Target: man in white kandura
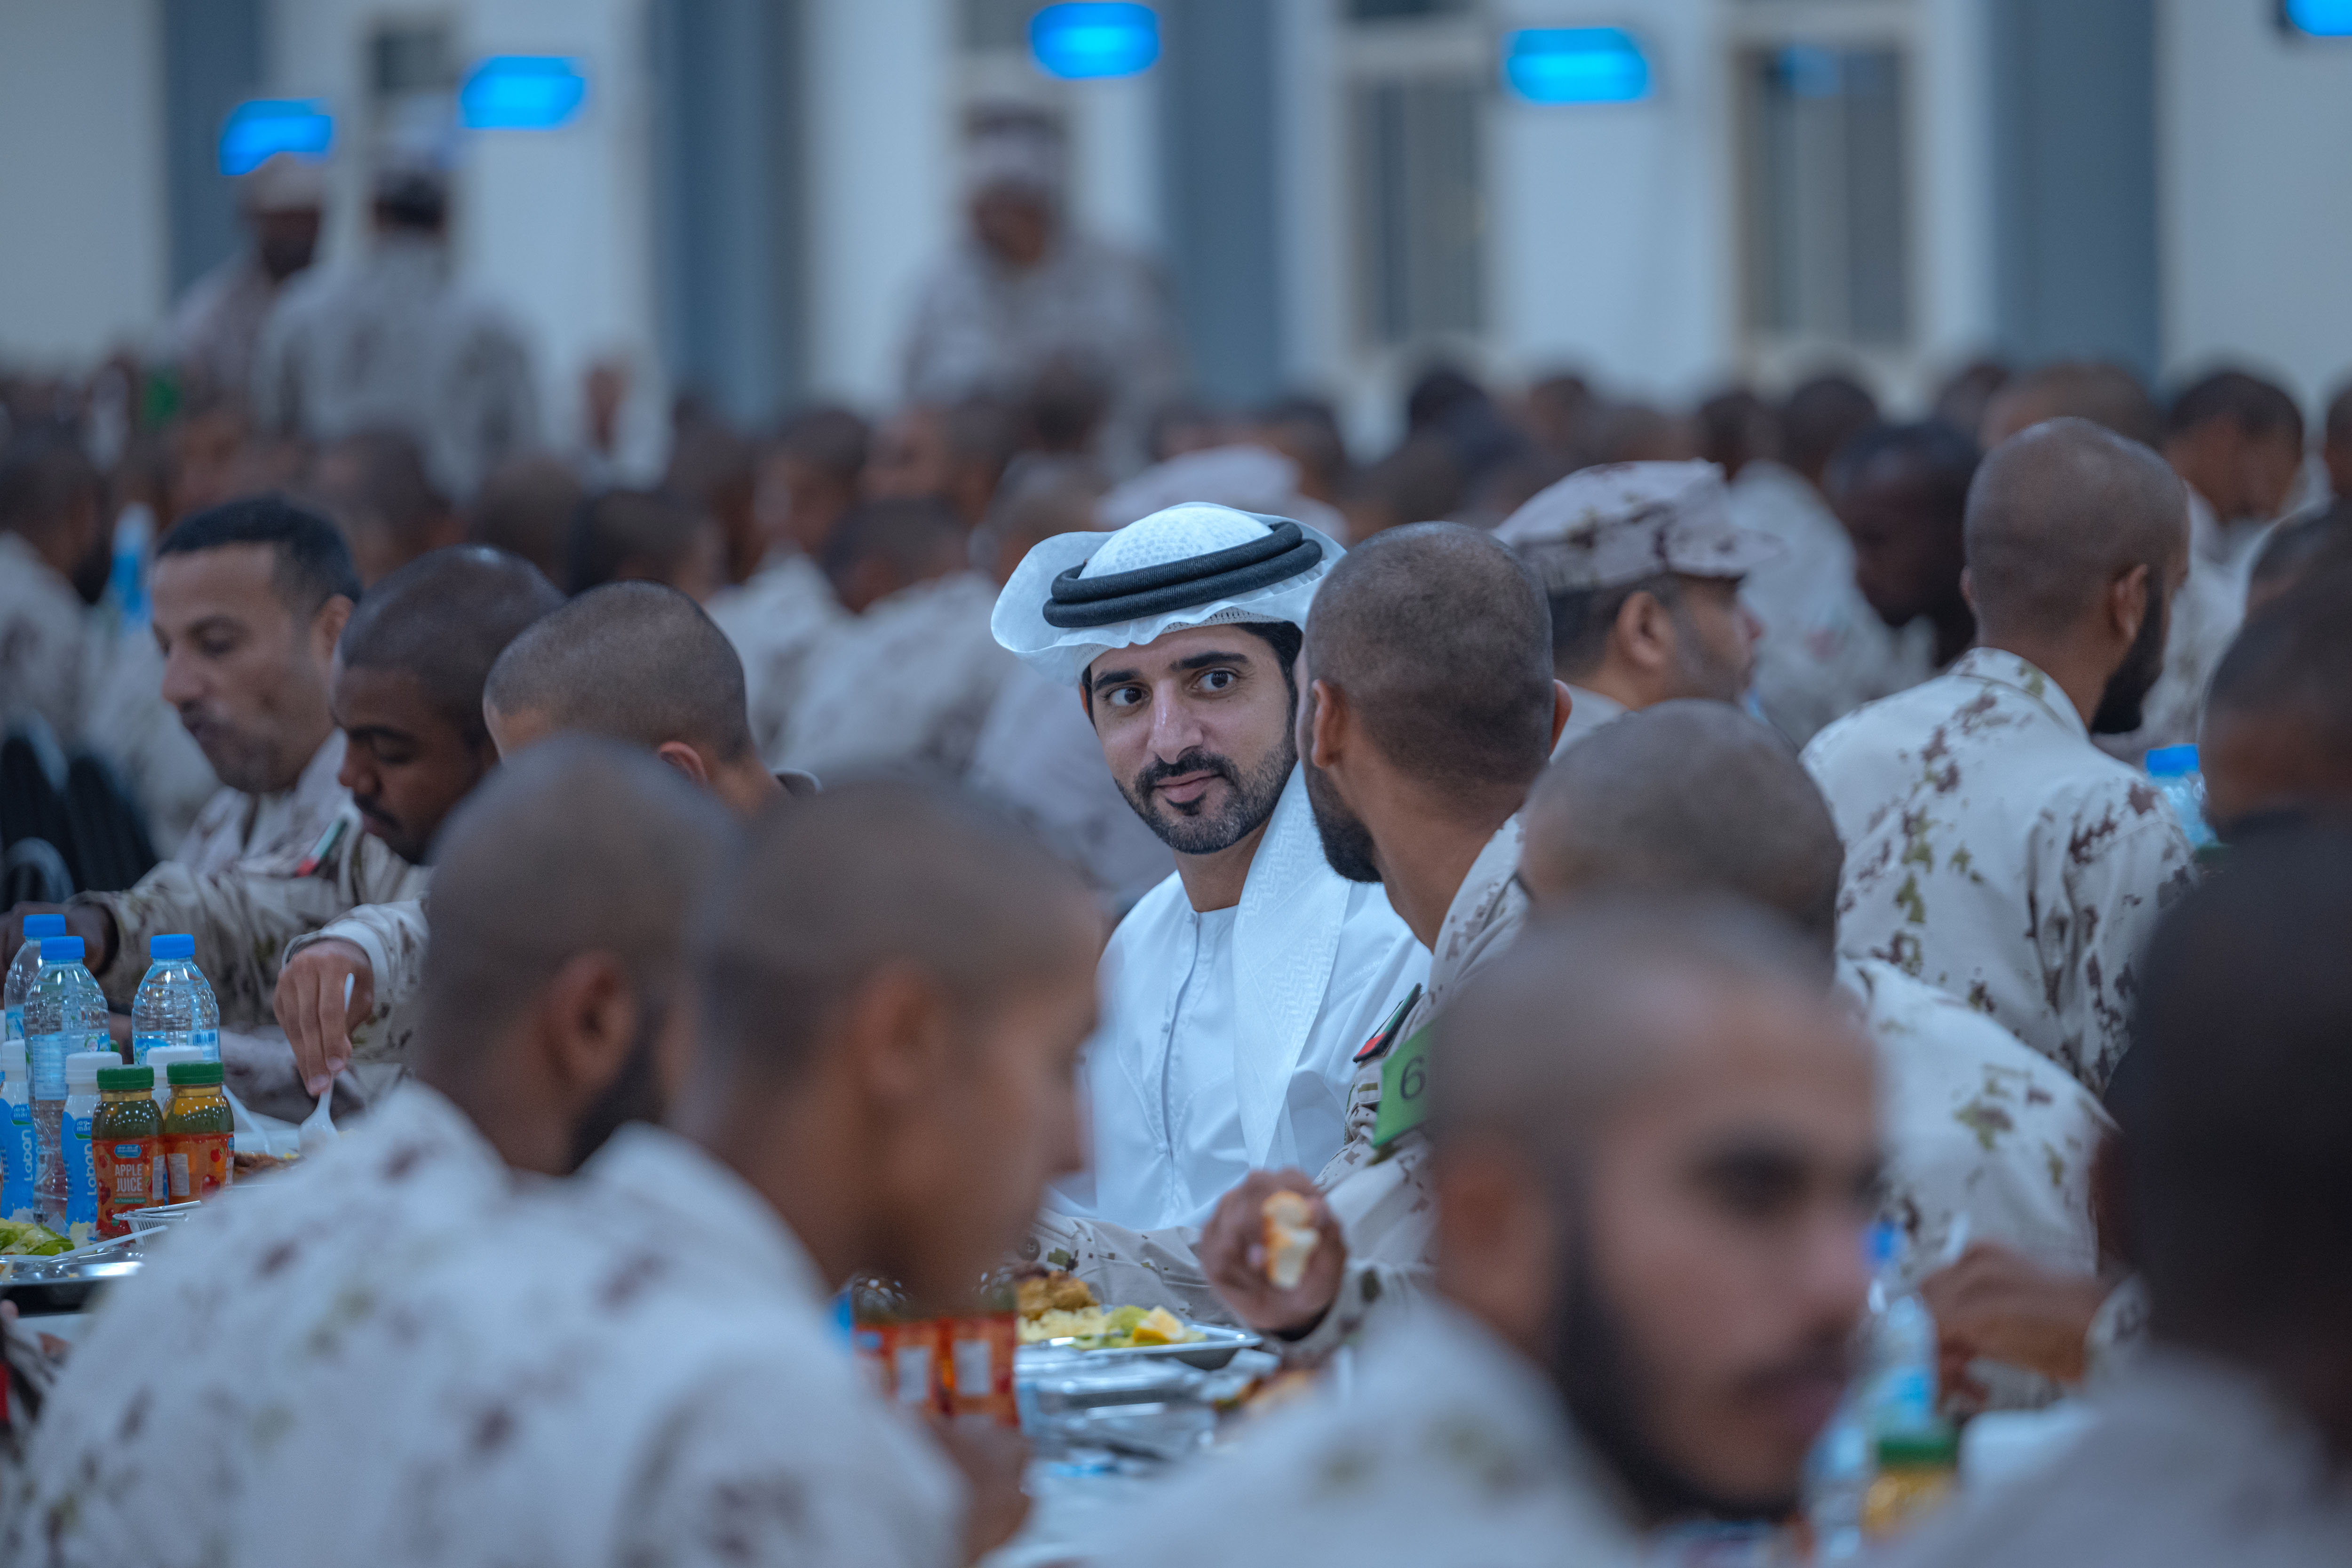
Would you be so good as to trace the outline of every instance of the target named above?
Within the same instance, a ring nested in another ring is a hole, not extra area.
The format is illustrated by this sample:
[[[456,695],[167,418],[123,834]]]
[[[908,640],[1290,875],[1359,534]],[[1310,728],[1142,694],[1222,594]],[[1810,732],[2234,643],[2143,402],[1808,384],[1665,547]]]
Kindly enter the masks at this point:
[[[1105,1021],[1084,1057],[1093,1155],[1087,1172],[1049,1189],[1036,1238],[1040,1256],[1087,1279],[1104,1298],[1226,1319],[1193,1254],[1199,1227],[1223,1194],[1254,1167],[1320,1167],[1340,1149],[1352,1058],[1425,977],[1428,957],[1377,885],[1347,882],[1326,861],[1297,761],[1295,664],[1311,598],[1342,552],[1328,535],[1297,523],[1202,502],[1160,510],[1113,533],[1066,533],[1036,545],[1011,577],[993,614],[997,639],[1084,704],[1115,779],[1139,816],[1176,852],[1177,872],[1138,902],[1110,940],[1100,966]]]

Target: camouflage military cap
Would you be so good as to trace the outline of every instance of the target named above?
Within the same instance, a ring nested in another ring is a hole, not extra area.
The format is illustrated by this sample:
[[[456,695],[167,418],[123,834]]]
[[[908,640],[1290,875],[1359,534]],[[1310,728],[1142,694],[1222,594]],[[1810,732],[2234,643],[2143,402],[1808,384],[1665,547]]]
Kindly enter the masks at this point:
[[[1572,592],[1617,586],[1668,573],[1712,578],[1739,578],[1780,554],[1780,545],[1766,535],[1735,527],[1720,468],[1703,460],[1603,464],[1579,470],[1535,495],[1500,525],[1496,535],[1521,555],[1549,592]]]

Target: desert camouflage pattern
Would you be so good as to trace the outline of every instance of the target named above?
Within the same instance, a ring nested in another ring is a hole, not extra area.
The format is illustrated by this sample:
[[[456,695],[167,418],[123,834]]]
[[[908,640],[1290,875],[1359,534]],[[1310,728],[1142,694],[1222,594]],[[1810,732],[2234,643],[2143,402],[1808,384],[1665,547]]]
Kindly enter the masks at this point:
[[[2125,1050],[2138,956],[2161,910],[2192,883],[2189,847],[2170,808],[2147,777],[2094,749],[2082,718],[2058,686],[2028,661],[1997,649],[1975,649],[1937,680],[1856,712],[1814,739],[1803,759],[1830,805],[1847,853],[1839,907],[1839,946],[1848,959],[1881,961],[1967,1002],[2100,1094]]]

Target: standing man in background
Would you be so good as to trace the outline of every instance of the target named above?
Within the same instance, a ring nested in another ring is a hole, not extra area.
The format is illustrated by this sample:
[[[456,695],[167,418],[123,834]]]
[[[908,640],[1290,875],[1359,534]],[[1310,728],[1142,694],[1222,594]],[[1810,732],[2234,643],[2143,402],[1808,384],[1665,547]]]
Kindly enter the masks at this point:
[[[388,163],[374,174],[372,247],[359,260],[312,275],[287,290],[262,330],[251,391],[259,432],[325,443],[373,426],[405,430],[423,447],[431,478],[441,493],[463,504],[500,463],[539,445],[542,432],[530,352],[519,328],[499,309],[473,296],[455,279],[447,239],[449,188],[443,171],[417,163]]]
[[[1071,228],[1066,213],[1066,150],[1059,129],[1032,115],[1003,114],[975,128],[967,148],[970,235],[930,272],[921,289],[905,352],[905,389],[910,403],[949,405],[981,395],[1021,400],[1048,366],[1058,364],[1111,389],[1111,410],[1100,436],[1100,454],[1114,475],[1132,472],[1145,462],[1144,435],[1150,414],[1177,390],[1181,365],[1161,284],[1144,261]]]
[[[243,397],[250,386],[256,349],[265,323],[286,284],[312,264],[321,226],[326,193],[326,165],[320,161],[279,152],[235,182],[239,214],[250,243],[194,282],[181,298],[163,331],[160,356],[179,367],[193,402],[223,395]]]

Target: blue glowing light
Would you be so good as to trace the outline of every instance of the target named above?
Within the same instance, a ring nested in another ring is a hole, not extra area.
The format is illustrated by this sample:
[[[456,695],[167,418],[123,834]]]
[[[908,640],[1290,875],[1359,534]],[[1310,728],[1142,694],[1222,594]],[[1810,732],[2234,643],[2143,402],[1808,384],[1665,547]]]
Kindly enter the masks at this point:
[[[547,130],[565,124],[576,114],[585,95],[586,81],[574,61],[553,57],[502,56],[484,59],[466,80],[458,95],[462,122],[470,129]]]
[[[325,157],[331,145],[333,127],[332,118],[317,100],[250,100],[237,106],[226,119],[218,142],[218,165],[223,174],[233,177],[249,173],[271,156],[281,152],[311,158]]]
[[[2284,15],[2291,26],[2313,36],[2336,37],[2352,37],[2352,0],[2284,0]]]
[[[1628,32],[1618,27],[1527,28],[1511,34],[1503,68],[1508,84],[1522,97],[1537,104],[1635,102],[1650,95],[1650,67],[1639,45]]]
[[[1104,79],[1135,75],[1152,65],[1160,53],[1158,19],[1150,6],[1139,4],[1071,3],[1048,5],[1035,14],[1030,24],[1031,50],[1038,67],[1049,74],[1065,79]]]

